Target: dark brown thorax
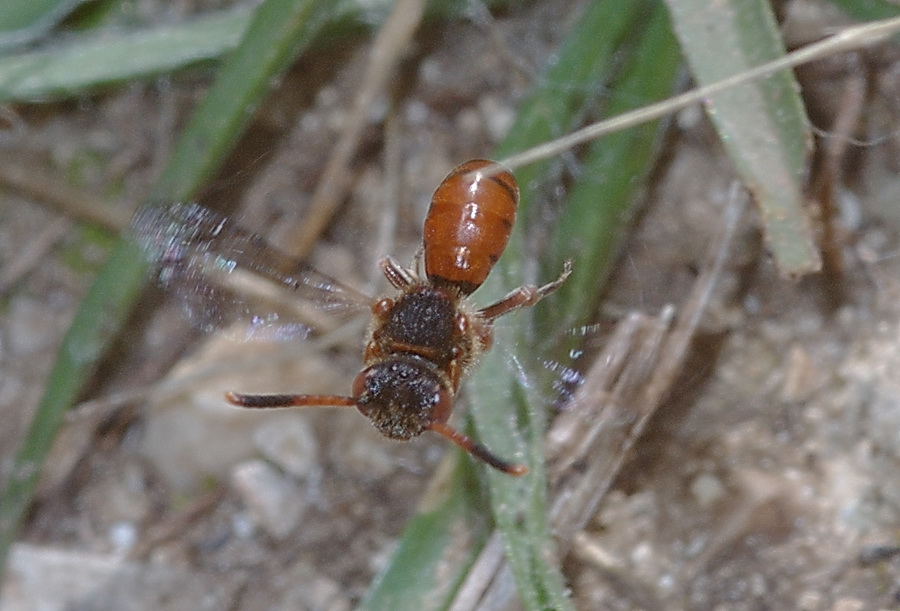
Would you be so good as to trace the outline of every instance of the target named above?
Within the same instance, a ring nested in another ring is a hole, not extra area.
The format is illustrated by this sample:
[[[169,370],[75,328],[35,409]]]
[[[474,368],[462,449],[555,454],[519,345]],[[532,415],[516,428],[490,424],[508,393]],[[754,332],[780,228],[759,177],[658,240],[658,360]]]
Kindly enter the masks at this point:
[[[382,434],[393,439],[408,439],[429,430],[442,435],[478,459],[509,475],[523,475],[529,468],[502,459],[447,423],[463,376],[491,344],[493,320],[523,307],[530,307],[560,287],[572,271],[570,261],[556,280],[542,286],[522,285],[487,307],[475,308],[468,296],[483,283],[509,242],[518,204],[518,190],[514,176],[506,169],[489,175],[487,168],[496,164],[486,160],[471,160],[452,170],[437,188],[432,199],[423,233],[424,279],[420,272],[418,259],[408,269],[387,256],[380,261],[381,270],[398,294],[371,302],[372,320],[364,354],[365,367],[354,379],[351,395],[318,395],[302,394],[254,395],[227,393],[226,398],[233,404],[248,408],[356,406]],[[300,266],[301,274],[290,278],[272,274],[280,283],[304,291],[323,284],[321,274]],[[219,234],[225,225],[218,223],[212,233]],[[240,239],[239,246],[257,242]],[[164,230],[165,215],[157,224]]]

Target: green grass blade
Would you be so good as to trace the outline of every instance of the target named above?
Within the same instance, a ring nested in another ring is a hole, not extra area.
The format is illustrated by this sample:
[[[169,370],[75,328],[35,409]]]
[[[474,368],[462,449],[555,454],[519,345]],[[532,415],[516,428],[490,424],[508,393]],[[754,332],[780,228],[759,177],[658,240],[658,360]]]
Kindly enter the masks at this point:
[[[279,73],[325,22],[331,6],[328,1],[267,0],[258,9],[244,41],[225,65],[204,102],[199,106],[153,192],[159,199],[187,199],[209,174],[238,136],[254,105],[266,92],[273,76]],[[66,410],[73,402],[122,323],[142,285],[145,271],[135,246],[124,240],[115,249],[90,289],[63,341],[35,417],[20,450],[0,500],[0,574],[23,516],[31,500],[42,466]]]
[[[242,133],[244,126],[252,115],[250,111],[269,90],[273,76],[285,70],[297,53],[311,43],[333,15],[328,0],[268,0],[259,7],[240,47],[220,69],[213,87],[195,111],[151,195],[151,201],[174,201],[187,199],[207,181]]]
[[[554,564],[547,514],[546,475],[543,465],[543,442],[546,425],[545,410],[540,398],[530,399],[511,376],[502,348],[488,355],[473,377],[470,391],[475,403],[472,411],[479,437],[491,448],[505,448],[502,439],[510,437],[510,400],[496,391],[498,380],[505,379],[518,402],[523,434],[521,439],[534,471],[525,478],[515,480],[490,473],[491,500],[498,526],[506,542],[509,562],[526,609],[566,608],[565,592],[558,564]],[[568,324],[594,310],[600,284],[612,259],[611,253],[623,223],[604,224],[610,219],[628,218],[626,211],[641,184],[635,177],[645,176],[654,159],[657,125],[651,124],[634,130],[608,137],[590,148],[580,182],[574,185],[558,229],[554,247],[545,258],[553,261],[554,268],[544,267],[548,278],[559,272],[565,258],[574,258],[573,284],[541,307],[560,324]],[[632,55],[615,81],[607,83],[616,96],[607,111],[612,114],[671,94],[680,57],[660,8],[652,15],[637,12],[629,28],[629,50]],[[620,8],[621,3],[610,3],[609,8]],[[590,10],[601,10],[596,2]]]
[[[174,24],[168,24],[125,32],[109,32],[96,28],[79,34],[61,44],[55,43],[44,48],[0,56],[0,102],[47,100],[68,97],[130,80],[153,77],[219,58],[238,44],[255,13],[254,9],[245,4],[231,9],[212,13]],[[367,3],[349,0],[332,3],[326,35],[330,38],[361,24],[369,26],[380,21],[390,8],[391,0],[377,0]],[[425,17],[432,19],[458,15],[466,10],[465,2],[455,0],[429,3]],[[4,12],[0,11],[0,27]],[[4,42],[0,36],[0,49]],[[487,4],[501,4],[496,1]]]
[[[471,465],[465,458],[458,457],[453,461],[442,463],[443,467],[435,476],[431,488],[423,498],[423,505],[409,522],[386,569],[375,581],[358,609],[368,611],[437,611],[446,608],[477,552],[489,533],[488,513],[485,501],[479,490]]]
[[[558,325],[570,328],[585,325],[607,280],[620,244],[632,219],[632,206],[644,185],[644,180],[655,163],[661,132],[661,121],[654,121],[606,136],[589,144],[580,178],[569,191],[564,215],[560,219],[543,268],[546,276],[551,276],[568,258],[578,262],[566,284],[559,290],[552,316]],[[605,111],[608,116],[614,117],[649,103],[664,99],[673,93],[682,59],[665,12],[659,9],[647,20],[648,26],[639,45],[614,86],[615,96]]]
[[[9,550],[25,512],[30,503],[44,463],[61,424],[66,410],[75,400],[123,320],[129,313],[131,304],[139,292],[145,267],[136,249],[125,243],[120,243],[82,302],[60,348],[46,385],[44,394],[16,457],[0,499],[0,574],[2,574]]]
[[[45,33],[79,6],[85,0],[6,0],[0,10],[0,49],[6,48],[25,43]]]
[[[707,103],[707,110],[742,180],[753,194],[762,212],[767,242],[782,272],[791,275],[817,271],[821,265],[819,253],[815,245],[810,222],[805,210],[803,193],[812,141],[812,133],[799,93],[799,88],[791,72],[782,71],[764,80],[739,86],[712,97]],[[713,4],[700,0],[667,0],[676,33],[697,82],[703,86],[783,56],[784,50],[770,4],[763,0],[730,0]]]
[[[215,58],[238,44],[253,15],[250,8],[243,6],[176,24],[121,34],[100,34],[92,32],[80,36],[74,41],[48,49],[21,53],[0,58],[0,102],[21,101],[69,96],[90,89],[131,79],[147,77]]]
[[[831,0],[832,4],[838,6],[848,15],[861,21],[872,21],[882,19],[886,19],[900,15],[900,5],[889,0]]]
[[[514,124],[493,155],[500,160],[577,128],[576,123],[584,106],[596,103],[597,92],[605,91],[605,83],[608,79],[614,52],[625,42],[636,17],[646,10],[646,3],[638,1],[617,5],[608,1],[599,3],[586,12],[581,22],[582,26],[568,37],[552,65],[548,66],[537,91],[521,104]],[[516,170],[517,180],[524,190],[518,214],[527,217],[531,204],[528,189],[542,181],[550,166],[551,161],[542,161]],[[521,232],[517,230],[504,258],[511,261],[503,266],[501,273],[512,275],[505,280],[512,287],[521,276],[520,268],[511,264],[522,257]]]

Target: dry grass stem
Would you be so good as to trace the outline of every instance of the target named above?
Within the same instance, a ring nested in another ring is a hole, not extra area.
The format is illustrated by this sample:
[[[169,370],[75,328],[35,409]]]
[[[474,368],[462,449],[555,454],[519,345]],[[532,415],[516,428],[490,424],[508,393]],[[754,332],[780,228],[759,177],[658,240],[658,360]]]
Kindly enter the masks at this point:
[[[669,115],[695,103],[702,102],[717,93],[745,83],[765,78],[781,70],[792,68],[843,52],[876,45],[888,41],[892,35],[900,30],[900,18],[893,18],[847,28],[823,40],[803,47],[776,60],[710,85],[692,90],[682,94],[594,124],[504,159],[498,163],[508,168],[515,169],[533,162],[554,157],[581,144],[595,140],[604,135],[619,131]],[[498,165],[492,168],[486,168],[483,172],[501,171],[502,167]]]

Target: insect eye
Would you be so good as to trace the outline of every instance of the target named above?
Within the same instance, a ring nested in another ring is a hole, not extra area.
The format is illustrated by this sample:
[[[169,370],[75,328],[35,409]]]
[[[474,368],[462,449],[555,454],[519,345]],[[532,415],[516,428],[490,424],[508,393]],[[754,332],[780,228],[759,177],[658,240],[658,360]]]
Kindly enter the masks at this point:
[[[443,423],[448,421],[453,409],[453,398],[446,388],[442,388],[437,392],[436,402],[432,417],[433,421]]]
[[[358,400],[367,390],[367,379],[369,376],[369,369],[367,368],[359,373],[355,378],[352,387],[352,396]],[[358,404],[362,411],[362,404]]]

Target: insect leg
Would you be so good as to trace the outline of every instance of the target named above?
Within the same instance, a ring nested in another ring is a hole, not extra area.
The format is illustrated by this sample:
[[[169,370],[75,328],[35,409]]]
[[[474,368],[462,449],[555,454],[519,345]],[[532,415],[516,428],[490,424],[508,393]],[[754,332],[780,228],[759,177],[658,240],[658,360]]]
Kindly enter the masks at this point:
[[[476,458],[486,463],[492,467],[504,473],[515,476],[520,476],[528,473],[528,466],[512,463],[498,457],[485,447],[443,422],[434,422],[427,428],[445,437]]]
[[[416,278],[414,274],[414,270],[410,270],[403,267],[390,257],[385,257],[378,261],[383,273],[391,285],[397,289],[403,289],[408,287],[416,282]]]
[[[540,287],[529,285],[519,287],[497,302],[480,310],[478,315],[485,320],[491,321],[503,315],[520,308],[533,306],[545,297],[558,289],[565,281],[572,272],[572,263],[569,259],[565,264],[562,272],[556,280]]]
[[[275,408],[298,407],[331,407],[356,406],[357,402],[353,397],[333,395],[275,394],[256,395],[227,392],[225,396],[226,400],[234,405],[247,408]]]

